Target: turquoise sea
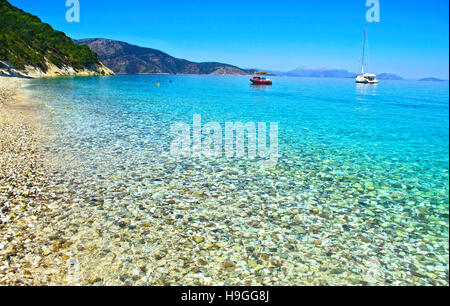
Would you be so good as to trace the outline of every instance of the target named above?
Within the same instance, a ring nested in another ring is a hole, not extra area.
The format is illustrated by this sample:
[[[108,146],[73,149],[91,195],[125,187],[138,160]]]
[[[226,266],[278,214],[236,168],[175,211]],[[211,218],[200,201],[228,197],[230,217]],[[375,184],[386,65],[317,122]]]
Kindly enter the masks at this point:
[[[253,87],[246,76],[187,76],[147,75],[45,79],[31,80],[27,86],[31,99],[44,105],[44,128],[48,136],[43,146],[43,153],[54,174],[51,181],[56,203],[65,203],[63,212],[67,217],[57,225],[71,244],[67,252],[79,265],[78,278],[81,283],[91,281],[98,284],[221,285],[449,285],[449,82],[382,81],[377,85],[356,85],[352,79],[273,78],[274,85],[270,87]],[[255,160],[234,157],[200,158],[176,158],[170,155],[170,145],[174,138],[170,131],[171,124],[184,121],[192,127],[194,114],[201,114],[202,123],[250,122],[277,122],[279,126],[279,161],[274,168],[262,169]]]

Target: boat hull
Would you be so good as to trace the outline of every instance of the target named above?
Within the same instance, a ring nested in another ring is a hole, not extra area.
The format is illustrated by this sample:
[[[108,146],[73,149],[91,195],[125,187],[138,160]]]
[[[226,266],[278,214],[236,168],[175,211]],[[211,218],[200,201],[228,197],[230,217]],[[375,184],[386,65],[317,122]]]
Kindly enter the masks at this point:
[[[359,76],[355,79],[356,83],[363,84],[378,84],[378,79],[370,79],[365,77]]]
[[[356,83],[361,84],[378,84],[378,81],[356,81]]]
[[[250,81],[255,85],[272,85],[272,81],[271,80],[267,80],[266,78],[266,80],[254,78],[250,79]]]

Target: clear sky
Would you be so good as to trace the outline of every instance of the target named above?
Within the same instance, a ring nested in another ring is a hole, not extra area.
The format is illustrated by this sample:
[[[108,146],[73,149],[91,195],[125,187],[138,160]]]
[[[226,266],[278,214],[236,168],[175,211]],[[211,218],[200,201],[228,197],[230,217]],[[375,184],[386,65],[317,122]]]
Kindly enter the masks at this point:
[[[79,0],[81,8],[81,23],[68,23],[65,19],[66,10],[65,0],[8,0],[14,5],[37,16],[57,29],[76,39],[87,38],[107,38],[158,49],[177,57],[195,61],[218,61],[246,68],[260,68],[285,71],[294,69],[300,66],[315,67],[340,68],[356,72],[358,68],[366,10],[365,0],[260,0],[256,1],[238,0],[219,1],[215,0],[126,0]],[[449,0],[380,0],[380,23],[368,23],[369,54],[368,71],[376,73],[395,73],[407,78],[437,77],[449,79]]]

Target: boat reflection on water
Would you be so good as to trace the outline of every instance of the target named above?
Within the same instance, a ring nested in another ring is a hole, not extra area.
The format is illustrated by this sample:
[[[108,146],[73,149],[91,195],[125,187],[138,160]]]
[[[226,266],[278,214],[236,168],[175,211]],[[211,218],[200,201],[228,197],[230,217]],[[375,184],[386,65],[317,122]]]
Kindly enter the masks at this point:
[[[260,85],[254,84],[250,84],[250,89],[251,87],[254,91],[261,92],[265,92],[271,89],[271,87],[266,85]]]
[[[377,90],[378,86],[376,85],[370,85],[359,83],[357,83],[356,86],[356,93],[360,95],[365,95],[363,96],[371,95],[373,96],[377,94]]]
[[[356,89],[355,96],[356,94],[355,100],[359,103],[366,104],[376,99],[378,86],[376,85],[360,84],[356,84]]]
[[[272,91],[272,86],[263,85],[251,84],[250,85],[250,92],[254,93],[252,96],[254,104],[255,103],[264,103],[269,102],[270,98],[271,97],[265,93],[267,93]]]

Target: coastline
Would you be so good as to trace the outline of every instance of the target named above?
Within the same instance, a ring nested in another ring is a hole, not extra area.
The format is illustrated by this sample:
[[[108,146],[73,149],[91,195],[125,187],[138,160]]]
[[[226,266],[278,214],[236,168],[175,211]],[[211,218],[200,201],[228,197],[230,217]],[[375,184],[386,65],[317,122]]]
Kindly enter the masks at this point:
[[[52,242],[48,239],[54,232],[47,223],[52,211],[47,206],[51,201],[51,194],[48,188],[47,172],[40,154],[40,143],[45,137],[40,128],[39,106],[29,102],[22,88],[25,79],[5,77],[0,77],[0,226],[0,285],[45,285],[60,284],[61,275],[64,271],[45,257],[45,252],[41,249]]]
[[[103,135],[105,125],[119,127],[129,124],[121,115],[110,121],[105,111],[91,117],[87,112],[78,113],[72,109],[62,114],[78,117],[67,130],[55,131],[65,134],[61,143],[51,129],[47,135],[44,128],[51,125],[52,119],[44,125],[39,124],[46,116],[40,117],[41,104],[27,99],[24,80],[0,78],[0,208],[0,285],[279,285],[322,285],[329,284],[363,285],[378,284],[401,285],[448,284],[448,234],[444,211],[437,195],[429,197],[406,178],[388,184],[373,171],[359,171],[354,175],[332,170],[333,163],[325,152],[314,155],[318,147],[304,153],[305,167],[293,167],[294,157],[281,162],[278,170],[261,171],[245,161],[231,163],[226,160],[196,162],[166,159],[149,150],[144,161],[133,149],[127,157],[127,148],[122,142],[118,155],[108,154],[100,148],[90,149],[90,143],[98,143],[97,139],[87,142],[88,146],[66,151],[65,139],[78,133],[70,134],[74,122],[85,129],[84,122],[96,122],[94,133]],[[104,99],[74,99],[69,102],[104,110]],[[128,86],[148,89],[155,83],[143,81]],[[87,85],[79,97],[93,92],[88,79],[79,82]],[[247,189],[249,194],[229,197],[237,188]],[[351,164],[365,165],[370,170],[371,165],[355,158]],[[77,167],[100,156],[98,163]],[[373,280],[368,273],[371,266],[376,273]],[[92,97],[103,97],[97,87]],[[53,85],[56,91],[61,87],[59,83]],[[395,173],[397,166],[387,170]],[[294,177],[296,183],[286,184]],[[403,173],[414,169],[402,168]],[[328,190],[319,194],[314,190]],[[121,168],[130,164],[133,168]]]

